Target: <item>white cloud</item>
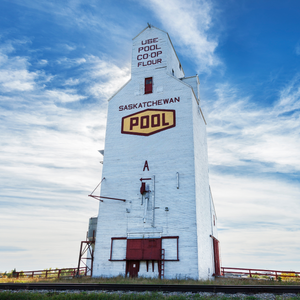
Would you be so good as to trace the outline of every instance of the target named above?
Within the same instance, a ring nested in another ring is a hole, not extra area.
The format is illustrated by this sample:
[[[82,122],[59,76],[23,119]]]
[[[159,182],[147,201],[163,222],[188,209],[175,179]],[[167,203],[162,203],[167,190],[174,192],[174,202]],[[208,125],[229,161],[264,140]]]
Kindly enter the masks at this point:
[[[159,0],[152,0],[147,3],[147,7],[151,7],[171,36],[174,41],[180,46],[185,47],[184,54],[188,57],[192,58],[198,65],[199,73],[206,72],[210,72],[212,67],[219,65],[220,61],[214,52],[218,44],[217,40],[209,35],[208,30],[213,26],[212,19],[213,9],[212,2],[203,0],[199,1],[175,0],[163,2]],[[146,5],[143,1],[139,3]]]
[[[0,246],[13,250],[5,253],[7,262],[1,265],[1,271],[9,270],[15,267],[19,270],[76,266],[80,242],[85,239],[89,218],[98,214],[98,201],[87,196],[101,180],[101,157],[97,150],[104,147],[104,139],[106,119],[106,106],[103,102],[129,77],[129,68],[117,68],[113,63],[102,60],[96,57],[78,58],[72,62],[82,62],[80,78],[73,77],[65,80],[67,84],[65,89],[55,87],[47,88],[43,86],[44,75],[42,70],[29,71],[30,65],[26,57],[8,57],[2,53],[2,64],[5,70],[13,70],[17,75],[20,70],[24,73],[23,84],[28,84],[29,88],[15,89],[13,94],[0,95],[1,112],[0,125],[1,138],[0,172],[1,190],[0,228],[7,228],[0,232],[0,241],[7,241]],[[95,96],[98,101],[81,105],[73,109],[63,108],[64,104]],[[85,93],[78,93],[75,87],[79,81],[92,88]],[[6,81],[1,81],[3,93],[3,84],[14,86],[10,76]],[[22,251],[12,251],[21,245]],[[97,85],[103,86],[102,90]]]
[[[35,84],[35,80],[38,76],[37,72],[32,72],[28,71],[29,64],[27,58],[17,56],[13,57],[8,57],[5,53],[7,49],[0,48],[0,84],[2,91],[6,92],[19,91],[29,91],[34,89]]]
[[[208,118],[208,133],[210,160],[211,165],[222,165],[234,167],[241,166],[256,166],[260,172],[280,172],[287,173],[300,171],[300,156],[299,158],[300,146],[299,142],[300,134],[300,129],[299,108],[300,98],[299,81],[296,77],[279,95],[279,100],[271,107],[260,108],[249,102],[249,98],[240,98],[238,94],[239,92],[227,84],[221,85],[216,89],[217,101],[210,103]]]
[[[86,98],[86,96],[78,95],[76,92],[76,90],[69,89],[67,90],[48,90],[46,93],[49,97],[55,101],[63,102],[64,103],[78,101]]]
[[[121,68],[110,62],[104,59],[99,58],[94,56],[89,56],[88,61],[93,65],[89,69],[89,73],[92,78],[97,81],[92,85],[90,89],[90,93],[96,97],[103,97],[107,99],[115,93],[119,89],[129,80],[131,76],[130,71],[130,67],[128,66]]]
[[[210,178],[218,219],[219,239],[221,243],[221,253],[223,262],[223,266],[232,267],[245,267],[290,270],[300,270],[300,262],[298,258],[298,253],[300,246],[300,241],[296,238],[300,233],[300,228],[298,220],[298,213],[300,209],[299,197],[300,189],[298,185],[270,178],[265,178],[256,174],[255,176],[247,174],[240,175],[216,174],[211,173]]]
[[[77,85],[81,82],[80,81],[78,78],[74,79],[75,78],[70,78],[65,81],[64,85],[75,86],[73,85]]]

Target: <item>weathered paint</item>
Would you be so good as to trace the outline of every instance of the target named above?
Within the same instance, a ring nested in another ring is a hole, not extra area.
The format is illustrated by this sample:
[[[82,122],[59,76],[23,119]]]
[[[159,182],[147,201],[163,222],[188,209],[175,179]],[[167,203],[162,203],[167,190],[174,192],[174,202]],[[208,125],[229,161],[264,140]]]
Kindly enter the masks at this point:
[[[170,40],[168,34],[154,27],[148,27],[133,39],[131,80],[109,100],[102,177],[106,177],[101,184],[101,195],[105,196],[99,204],[99,211],[93,276],[110,276],[125,275],[126,269],[126,240],[116,238],[139,239],[162,239],[162,247],[165,251],[164,278],[183,278],[206,279],[211,278],[214,271],[213,240],[210,236],[217,236],[216,216],[209,187],[206,133],[206,123],[199,105],[199,81],[197,76],[184,78],[184,73]],[[140,261],[137,276],[154,277],[158,276],[159,262]],[[145,94],[145,78],[153,77],[153,93]],[[108,197],[127,201],[111,201]],[[146,184],[141,194],[141,182]],[[151,124],[151,118],[154,114],[156,119]],[[160,115],[160,124],[156,123]],[[133,268],[132,262],[127,268]],[[164,112],[164,125],[162,125]],[[132,121],[131,117],[137,117]],[[147,119],[149,115],[149,125]]]

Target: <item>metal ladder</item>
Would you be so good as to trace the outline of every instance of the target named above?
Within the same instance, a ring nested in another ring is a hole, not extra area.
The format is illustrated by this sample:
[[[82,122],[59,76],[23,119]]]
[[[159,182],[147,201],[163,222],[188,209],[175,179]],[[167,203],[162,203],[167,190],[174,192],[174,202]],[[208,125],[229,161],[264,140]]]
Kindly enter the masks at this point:
[[[159,275],[160,279],[163,279],[164,277],[164,270],[165,254],[165,249],[161,249],[161,260],[159,262]]]

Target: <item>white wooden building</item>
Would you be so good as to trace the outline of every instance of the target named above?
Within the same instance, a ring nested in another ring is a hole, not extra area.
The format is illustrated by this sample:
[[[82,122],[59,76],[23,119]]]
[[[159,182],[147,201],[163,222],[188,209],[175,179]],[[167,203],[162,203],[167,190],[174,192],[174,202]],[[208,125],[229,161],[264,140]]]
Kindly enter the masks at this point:
[[[168,34],[153,26],[148,26],[133,39],[132,54],[131,79],[114,95],[109,99],[101,189],[93,269],[93,277],[103,276],[110,277],[119,275],[151,277],[209,279],[220,273],[219,252],[218,248],[216,214],[209,186],[206,129],[206,122],[200,106],[199,87],[199,76],[186,77]]]

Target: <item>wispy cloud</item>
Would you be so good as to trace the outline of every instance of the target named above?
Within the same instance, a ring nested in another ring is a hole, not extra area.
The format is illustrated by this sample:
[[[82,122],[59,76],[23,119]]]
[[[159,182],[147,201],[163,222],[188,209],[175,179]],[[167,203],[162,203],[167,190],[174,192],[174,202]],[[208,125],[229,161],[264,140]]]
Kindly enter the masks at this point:
[[[0,230],[1,250],[16,249],[7,253],[7,260],[16,264],[6,268],[31,269],[43,267],[55,267],[76,266],[79,241],[84,239],[89,217],[97,215],[98,202],[87,197],[100,180],[101,174],[100,156],[97,150],[104,147],[104,139],[106,119],[106,104],[105,99],[122,86],[123,80],[127,81],[129,74],[128,67],[120,68],[95,56],[78,58],[71,61],[73,68],[81,68],[78,77],[65,77],[60,88],[52,84],[45,85],[44,64],[35,63],[35,70],[28,57],[14,56],[12,50],[9,54],[3,50],[1,54],[3,68],[17,75],[23,71],[23,89],[15,88],[16,75],[3,77],[0,99],[1,112],[0,121],[1,138],[0,174],[1,187],[0,192],[0,228],[6,228],[5,232]],[[71,254],[61,257],[61,245],[67,242]],[[17,256],[19,243],[26,251],[26,258]],[[84,82],[85,88],[80,90],[76,87]],[[66,59],[63,68],[70,68]],[[47,73],[47,78],[55,78],[52,74]],[[46,262],[39,252],[48,257]],[[102,85],[103,89],[97,87],[98,82]],[[11,236],[15,237],[12,243]],[[77,103],[74,107],[69,105]],[[92,97],[92,101],[86,101]]]
[[[7,46],[5,46],[5,49],[0,49],[0,86],[3,92],[22,91],[29,91],[34,89],[35,80],[39,75],[35,72],[30,72],[28,69],[29,64],[26,58],[21,57],[17,56],[9,58],[5,53]]]
[[[198,69],[199,73],[206,72],[211,72],[211,68],[220,64],[220,60],[215,53],[216,48],[218,44],[216,37],[210,35],[209,31],[213,25],[212,19],[213,11],[213,5],[211,1],[202,0],[200,1],[185,1],[175,0],[162,2],[158,0],[152,0],[147,3],[147,7],[150,7],[158,17],[173,39],[179,46],[186,56],[192,58],[198,65]]]
[[[264,108],[258,107],[251,103],[250,98],[239,98],[239,91],[227,84],[219,85],[216,91],[217,101],[210,103],[208,119],[209,123],[208,129],[209,135],[210,164],[215,165],[220,165],[230,167],[249,167],[253,166],[261,172],[280,172],[287,173],[300,171],[300,158],[298,154],[300,150],[299,137],[300,139],[300,122],[299,115],[300,101],[299,76],[296,76],[294,80],[283,89],[278,96],[278,100],[273,106]]]
[[[130,66],[124,66],[122,69],[111,62],[94,56],[89,56],[88,61],[92,64],[92,68],[90,68],[90,76],[94,79],[94,83],[90,89],[91,94],[95,97],[103,97],[108,98],[111,96],[129,80],[131,76],[130,71]]]
[[[300,269],[297,260],[297,251],[300,247],[299,241],[294,237],[299,235],[300,229],[297,213],[300,209],[299,197],[300,161],[299,155],[300,149],[300,112],[299,108],[300,98],[299,88],[300,84],[299,77],[297,74],[278,94],[278,98],[275,103],[267,107],[262,107],[251,102],[251,96],[241,98],[239,90],[228,83],[220,85],[215,90],[216,100],[204,103],[208,112],[208,138],[210,170],[210,181],[217,209],[219,230],[223,260],[227,266],[247,267],[246,262],[253,267],[260,268],[274,268],[274,261],[278,261],[276,264],[278,268],[287,269]],[[288,252],[283,245],[290,245]]]

